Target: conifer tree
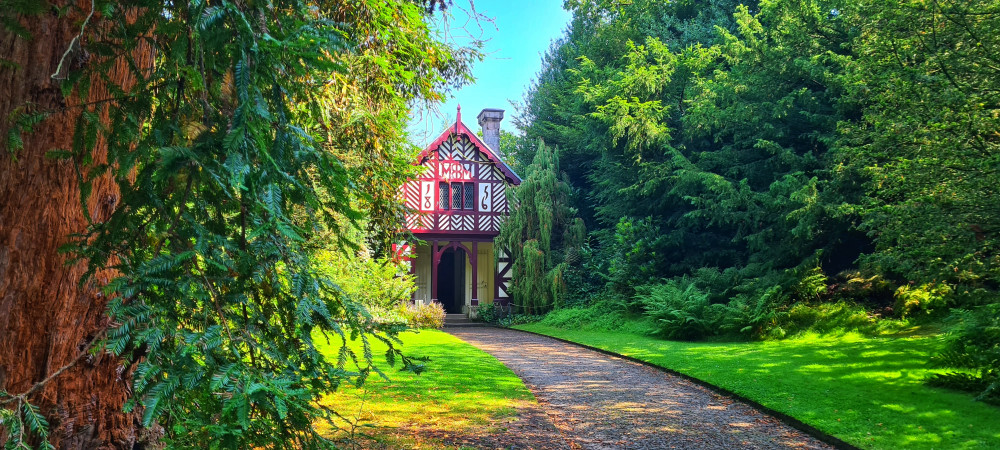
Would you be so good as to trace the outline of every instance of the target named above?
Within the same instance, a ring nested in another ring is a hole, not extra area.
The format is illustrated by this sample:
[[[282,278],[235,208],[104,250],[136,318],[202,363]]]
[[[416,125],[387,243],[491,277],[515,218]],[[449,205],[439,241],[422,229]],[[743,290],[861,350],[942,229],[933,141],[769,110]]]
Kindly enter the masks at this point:
[[[84,0],[4,3],[0,16],[0,238],[0,439],[13,446],[32,444],[65,448],[133,448],[146,428],[163,430],[162,445],[184,448],[320,448],[333,446],[313,425],[336,414],[319,405],[319,397],[347,381],[360,383],[380,370],[368,345],[373,338],[394,344],[394,330],[374,322],[361,303],[347,295],[317,267],[316,251],[348,251],[346,228],[368,224],[370,241],[381,242],[386,229],[396,231],[401,208],[394,191],[408,171],[410,150],[402,132],[410,103],[441,98],[443,90],[466,79],[471,52],[436,41],[427,26],[427,14],[443,5],[440,0],[339,2],[285,0],[270,2],[193,1],[189,2]],[[364,341],[364,351],[322,355],[316,338],[341,343],[354,337]],[[389,349],[386,363],[420,370],[396,349]]]
[[[560,169],[557,148],[548,147],[540,140],[533,160],[527,169],[527,177],[522,184],[512,190],[511,214],[502,227],[497,241],[500,247],[509,249],[513,259],[512,272],[512,293],[516,303],[528,314],[542,313],[560,305],[566,294],[566,275],[571,266],[579,261],[579,252],[586,238],[586,232],[584,224],[570,204],[571,189],[565,174]]]

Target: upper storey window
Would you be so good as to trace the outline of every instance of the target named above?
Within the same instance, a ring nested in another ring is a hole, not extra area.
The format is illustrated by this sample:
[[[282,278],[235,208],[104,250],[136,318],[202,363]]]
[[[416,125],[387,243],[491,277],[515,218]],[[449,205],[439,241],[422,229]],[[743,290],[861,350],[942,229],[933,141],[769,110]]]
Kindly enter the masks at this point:
[[[451,187],[452,209],[457,209],[455,210],[463,209],[463,197],[462,184],[464,183],[458,182],[452,182]]]
[[[450,209],[450,202],[449,187],[448,183],[440,182],[439,185],[439,204],[441,210],[446,210]]]
[[[474,209],[475,203],[474,204],[475,188],[474,183],[468,182],[464,184],[464,198],[463,209],[470,210]]]
[[[439,202],[441,210],[473,210],[475,207],[475,183],[471,182],[454,182],[450,183],[444,182],[439,182]]]

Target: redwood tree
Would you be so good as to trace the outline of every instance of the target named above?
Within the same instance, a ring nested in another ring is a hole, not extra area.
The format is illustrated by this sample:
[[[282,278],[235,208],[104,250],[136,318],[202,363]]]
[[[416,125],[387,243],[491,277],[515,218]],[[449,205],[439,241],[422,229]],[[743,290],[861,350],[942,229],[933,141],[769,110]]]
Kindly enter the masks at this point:
[[[4,138],[0,145],[0,279],[0,387],[14,397],[4,400],[24,409],[26,399],[38,406],[52,424],[52,443],[61,448],[129,448],[136,439],[135,416],[122,410],[128,394],[131,370],[120,358],[101,353],[86,354],[110,323],[100,285],[115,274],[104,270],[83,286],[79,282],[87,267],[85,260],[67,264],[68,256],[59,252],[74,233],[82,233],[88,224],[83,205],[94,221],[106,220],[119,201],[118,188],[108,175],[95,178],[87,204],[82,205],[77,168],[72,160],[47,158],[49,150],[73,148],[74,130],[83,110],[107,123],[109,108],[114,107],[111,91],[129,90],[136,81],[120,57],[112,63],[106,77],[94,77],[88,94],[64,96],[60,88],[70,69],[78,70],[91,56],[78,43],[99,40],[104,18],[95,12],[82,32],[81,25],[91,13],[91,2],[26,5],[21,15],[12,17],[0,31],[0,119]],[[77,160],[92,159],[90,167],[106,159],[106,144],[97,142],[85,155],[77,155]],[[135,47],[131,60],[147,67],[152,63],[153,51],[149,45]]]
[[[345,349],[331,362],[316,349],[314,335],[341,341],[360,336],[393,343],[393,331],[376,324],[363,308],[314,268],[317,236],[344,226],[338,219],[377,215],[371,222],[394,230],[400,207],[378,198],[404,175],[406,105],[418,99],[438,99],[445,88],[466,78],[471,55],[433,39],[424,19],[441,1],[367,1],[183,2],[94,0],[68,4],[17,2],[0,12],[0,118],[5,139],[0,166],[0,408],[6,439],[37,439],[49,432],[48,442],[60,448],[126,448],[139,441],[138,430],[160,430],[167,445],[187,448],[211,442],[228,448],[299,448],[331,445],[311,425],[335,414],[318,406],[319,396],[347,380],[358,383],[379,370],[368,351],[356,355]],[[420,370],[393,348],[385,359]],[[362,155],[363,163],[347,161],[345,155]]]

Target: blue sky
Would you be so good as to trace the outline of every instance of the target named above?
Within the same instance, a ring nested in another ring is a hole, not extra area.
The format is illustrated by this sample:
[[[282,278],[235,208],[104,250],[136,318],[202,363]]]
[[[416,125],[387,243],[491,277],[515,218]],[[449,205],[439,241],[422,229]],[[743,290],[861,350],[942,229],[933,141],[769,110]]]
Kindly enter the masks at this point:
[[[469,19],[471,9],[469,0],[455,0],[446,23],[439,14],[435,18],[435,24],[448,41],[463,45],[475,38],[484,40],[484,60],[473,66],[474,83],[452,92],[445,103],[437,105],[438,111],[414,110],[409,127],[412,142],[422,147],[427,144],[455,120],[456,105],[461,104],[464,123],[474,130],[478,130],[477,115],[484,108],[498,108],[506,110],[501,128],[514,132],[512,119],[516,113],[511,102],[522,102],[523,95],[534,79],[541,65],[541,58],[553,40],[561,37],[570,19],[570,14],[562,8],[562,0],[474,0],[475,11],[486,18],[478,23]]]

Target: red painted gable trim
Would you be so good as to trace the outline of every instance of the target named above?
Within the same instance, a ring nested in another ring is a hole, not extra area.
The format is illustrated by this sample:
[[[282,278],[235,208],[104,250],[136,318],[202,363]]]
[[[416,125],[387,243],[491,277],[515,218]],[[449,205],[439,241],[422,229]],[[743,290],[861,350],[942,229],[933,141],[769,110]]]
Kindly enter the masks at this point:
[[[518,175],[503,162],[501,158],[490,149],[477,135],[464,125],[459,118],[454,125],[445,130],[440,136],[423,150],[419,155],[417,161],[421,162],[426,158],[450,137],[452,134],[468,136],[478,149],[484,153],[491,162],[493,162],[510,181],[512,185],[517,185],[521,184],[522,180]]]

